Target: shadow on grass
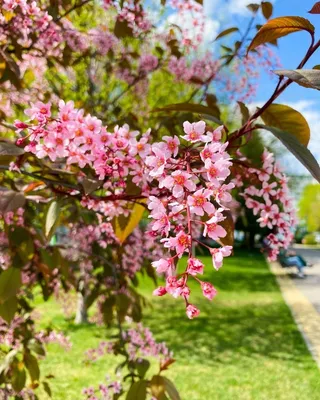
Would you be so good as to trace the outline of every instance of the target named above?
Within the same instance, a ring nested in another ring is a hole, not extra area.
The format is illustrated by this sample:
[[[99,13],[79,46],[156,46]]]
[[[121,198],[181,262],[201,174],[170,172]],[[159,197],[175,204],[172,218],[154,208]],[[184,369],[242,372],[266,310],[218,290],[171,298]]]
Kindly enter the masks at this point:
[[[244,356],[253,357],[260,354],[265,357],[298,361],[306,356],[306,348],[286,306],[281,304],[271,304],[259,307],[252,304],[244,306],[223,307],[201,304],[201,317],[190,322],[171,301],[164,300],[160,309],[156,309],[147,316],[147,325],[157,334],[157,338],[165,341],[174,352],[178,358],[190,358],[201,363],[205,360],[206,365],[212,362],[231,362],[230,357]]]
[[[164,340],[174,352],[178,359],[182,358],[189,359],[202,364],[204,359],[207,366],[215,362],[230,363],[234,359],[245,356],[250,357],[263,356],[267,358],[287,360],[298,362],[308,356],[305,344],[292,318],[291,313],[281,297],[275,278],[270,272],[263,257],[258,252],[250,257],[243,251],[238,251],[234,260],[230,259],[220,271],[206,274],[205,279],[213,283],[220,293],[212,303],[203,298],[196,287],[192,284],[192,296],[190,301],[199,306],[201,313],[199,318],[191,321],[187,319],[184,313],[182,303],[169,297],[164,297],[154,302],[154,306],[152,311],[147,312],[145,322],[160,340]],[[210,259],[204,258],[208,270]]]

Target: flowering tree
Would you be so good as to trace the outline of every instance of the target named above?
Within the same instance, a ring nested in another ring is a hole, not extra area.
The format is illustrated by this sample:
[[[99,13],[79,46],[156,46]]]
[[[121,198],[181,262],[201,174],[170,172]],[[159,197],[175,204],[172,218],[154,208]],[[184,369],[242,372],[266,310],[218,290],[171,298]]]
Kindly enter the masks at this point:
[[[155,341],[150,331],[140,324],[145,300],[137,291],[139,273],[145,273],[156,282],[159,274],[163,283],[155,289],[154,294],[183,298],[187,317],[193,319],[201,312],[193,302],[188,282],[195,279],[208,301],[218,294],[212,283],[200,279],[205,267],[195,254],[195,246],[203,246],[212,254],[213,267],[217,270],[222,267],[224,257],[232,256],[234,222],[236,215],[235,201],[242,203],[266,232],[265,249],[269,258],[275,261],[280,249],[290,244],[295,218],[285,176],[269,151],[265,150],[257,157],[244,156],[256,131],[263,129],[271,132],[305,165],[316,179],[320,178],[318,163],[307,148],[310,132],[307,122],[301,114],[287,106],[274,103],[279,95],[293,82],[319,90],[319,69],[305,70],[304,66],[320,45],[314,38],[314,28],[309,21],[300,17],[271,18],[273,5],[268,2],[248,6],[253,15],[243,35],[236,26],[219,33],[217,40],[230,35],[241,34],[232,45],[222,47],[221,57],[216,58],[206,49],[203,36],[206,20],[200,0],[162,2],[157,19],[151,19],[143,1],[52,1],[4,0],[0,16],[1,127],[3,136],[0,146],[1,191],[0,196],[1,231],[0,286],[1,346],[0,389],[5,396],[32,399],[39,384],[50,394],[49,383],[41,377],[38,360],[45,355],[45,343],[56,339],[65,346],[70,344],[57,332],[36,332],[29,299],[37,286],[45,299],[77,290],[81,304],[77,318],[79,323],[87,319],[87,310],[93,303],[97,307],[94,322],[117,326],[119,334],[115,342],[103,344],[86,354],[91,361],[103,354],[112,352],[124,358],[118,368],[127,373],[124,382],[112,382],[84,390],[85,398],[130,399],[180,399],[177,389],[162,373],[175,361],[166,346]],[[263,106],[250,113],[244,102],[252,98],[256,89],[257,65],[270,69],[270,48],[280,37],[296,31],[307,31],[311,37],[311,43],[297,70],[275,70],[279,77],[275,90]],[[169,8],[177,11],[181,25],[167,25],[163,16]],[[225,103],[237,100],[240,122],[229,117]],[[159,373],[149,377],[149,355],[159,359]],[[264,25],[254,27],[254,22],[262,16],[268,20]],[[138,325],[128,327],[128,317]],[[310,12],[319,13],[318,2]],[[208,246],[213,240],[219,247]]]

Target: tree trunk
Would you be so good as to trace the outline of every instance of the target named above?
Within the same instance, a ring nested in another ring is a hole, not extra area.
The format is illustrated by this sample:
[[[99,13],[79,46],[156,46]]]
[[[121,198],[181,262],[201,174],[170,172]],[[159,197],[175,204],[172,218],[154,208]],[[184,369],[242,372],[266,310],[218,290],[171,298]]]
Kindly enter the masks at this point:
[[[84,295],[80,292],[78,292],[77,311],[76,310],[75,324],[83,324],[88,323],[88,317],[86,301],[86,296]]]

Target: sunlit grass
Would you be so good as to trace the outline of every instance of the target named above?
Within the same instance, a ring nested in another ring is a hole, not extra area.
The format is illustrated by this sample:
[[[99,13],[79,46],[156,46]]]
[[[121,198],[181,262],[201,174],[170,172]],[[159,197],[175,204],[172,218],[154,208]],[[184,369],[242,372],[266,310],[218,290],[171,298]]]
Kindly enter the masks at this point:
[[[320,374],[306,347],[289,311],[282,298],[274,278],[270,273],[262,256],[238,251],[235,257],[229,259],[219,272],[213,271],[210,257],[202,257],[207,267],[206,279],[212,281],[220,293],[212,303],[202,297],[196,285],[192,285],[192,294],[191,301],[201,308],[200,318],[191,321],[186,318],[182,302],[169,298],[152,298],[152,307],[146,311],[144,324],[151,328],[158,340],[165,341],[174,352],[176,362],[167,374],[176,384],[183,400],[263,400],[267,399],[284,400],[320,400]],[[57,303],[52,302],[40,304],[41,326],[51,322],[55,328],[64,330],[70,337],[73,343],[72,351],[66,352],[56,345],[51,345],[46,359],[41,363],[45,374],[52,373],[57,377],[51,381],[53,392],[53,399],[74,400],[81,399],[81,389],[86,386],[95,385],[104,380],[104,376],[115,368],[117,361],[112,357],[106,357],[89,367],[82,362],[85,350],[96,345],[109,334],[107,330],[93,326],[78,327],[65,320]],[[142,279],[141,292],[149,297],[154,285],[146,279]]]

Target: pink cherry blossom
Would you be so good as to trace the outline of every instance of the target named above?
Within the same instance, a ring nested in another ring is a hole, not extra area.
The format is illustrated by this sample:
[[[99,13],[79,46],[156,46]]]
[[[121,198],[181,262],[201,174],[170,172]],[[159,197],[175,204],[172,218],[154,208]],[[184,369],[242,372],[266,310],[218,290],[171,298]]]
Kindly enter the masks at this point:
[[[156,197],[154,196],[150,196],[148,200],[148,209],[151,210],[151,215],[162,214],[166,213],[166,209],[162,201]]]
[[[204,121],[200,121],[195,123],[191,123],[187,121],[183,123],[184,132],[187,134],[181,137],[193,143],[198,142],[200,141],[205,142],[211,141],[209,137],[205,135],[205,131],[206,125]]]
[[[174,137],[168,136],[163,136],[162,141],[163,139],[166,143],[164,144],[164,148],[168,151],[175,157],[177,156],[179,148],[180,142],[177,136],[172,136]]]
[[[148,155],[151,153],[151,146],[148,142],[149,138],[147,137],[143,137],[138,141],[135,139],[131,139],[129,144],[130,144],[129,154],[132,156],[136,156],[138,153],[140,157],[144,159]]]
[[[203,274],[204,268],[204,266],[202,262],[198,259],[192,257],[188,259],[187,268],[187,273],[194,276],[198,274]]]
[[[166,213],[162,213],[156,212],[157,213],[153,213],[152,217],[155,221],[152,224],[152,229],[153,231],[157,231],[162,235],[168,236],[171,225],[170,220],[167,214]]]
[[[198,191],[194,192],[192,196],[188,196],[188,204],[190,207],[190,211],[195,214],[201,216],[203,216],[205,212],[210,215],[214,213],[215,212],[215,208],[213,204],[209,201],[208,200],[212,196],[213,192],[207,189],[199,189]]]
[[[269,198],[269,196],[276,196],[277,192],[273,189],[277,186],[277,183],[275,182],[269,183],[265,181],[264,181],[262,185],[262,188],[260,192],[260,195],[261,197],[262,195],[266,202]]]
[[[205,165],[207,172],[207,179],[214,184],[219,187],[220,181],[224,181],[230,174],[230,169],[231,164],[228,160],[220,159],[212,164],[211,160],[207,159],[205,163]]]
[[[178,280],[176,276],[167,276],[166,281],[166,289],[167,293],[171,294],[174,298],[177,298],[182,295],[181,294],[184,286],[183,280],[181,279]]]
[[[177,235],[176,237],[172,237],[167,239],[163,239],[162,242],[164,242],[166,247],[171,249],[175,249],[178,256],[181,257],[182,255],[185,251],[189,251],[189,249],[191,245],[191,236],[182,231],[180,231]]]
[[[203,295],[211,301],[217,295],[217,291],[214,287],[213,285],[208,282],[201,282],[201,287]]]
[[[216,248],[212,248],[211,247],[210,252],[212,256],[213,265],[216,270],[219,270],[221,267],[223,262],[223,258],[226,257],[230,256],[232,252],[232,246],[222,246],[224,247]]]
[[[152,266],[155,268],[156,268],[158,274],[165,273],[167,272],[170,267],[171,269],[171,260],[165,259],[160,259],[160,260],[152,262]]]
[[[167,292],[166,288],[161,286],[159,287],[153,291],[153,295],[156,296],[164,296]]]
[[[147,156],[146,159],[146,165],[153,168],[150,172],[151,177],[155,177],[159,176],[163,174],[166,162],[168,157],[167,156],[166,152],[162,150],[158,147],[153,145],[152,150],[154,154],[153,156]]]
[[[253,214],[256,215],[259,213],[263,206],[263,204],[249,197],[247,197],[245,203],[247,208],[251,209],[253,210]]]
[[[26,110],[25,111],[26,116],[27,115],[32,119],[37,119],[40,123],[46,121],[51,115],[51,103],[46,104],[39,101],[35,103],[31,103],[31,108]]]
[[[173,173],[165,178],[161,181],[159,186],[160,188],[165,187],[169,189],[172,189],[173,196],[177,198],[181,197],[184,193],[184,188],[188,189],[190,191],[194,191],[196,188],[196,186],[192,179],[192,175],[186,172],[180,171],[174,171]]]
[[[205,226],[203,234],[205,236],[207,236],[214,240],[217,240],[222,237],[225,237],[227,234],[226,230],[221,226],[218,223],[222,221],[224,218],[220,212],[216,212],[216,214],[209,220],[205,223]]]
[[[195,306],[191,304],[189,304],[186,309],[186,313],[189,319],[192,319],[199,316],[200,312],[200,310]]]

